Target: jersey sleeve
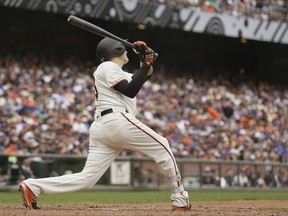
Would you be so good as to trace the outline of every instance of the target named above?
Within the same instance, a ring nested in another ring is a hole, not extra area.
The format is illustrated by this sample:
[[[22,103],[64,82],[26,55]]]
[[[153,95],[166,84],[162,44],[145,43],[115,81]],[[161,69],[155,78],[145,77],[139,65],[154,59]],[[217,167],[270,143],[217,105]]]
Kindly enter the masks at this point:
[[[125,80],[130,81],[125,78],[128,76],[124,75],[127,73],[125,72],[123,72],[121,68],[118,65],[114,64],[106,64],[107,67],[104,71],[104,76],[107,83],[110,88],[112,88],[122,81]]]

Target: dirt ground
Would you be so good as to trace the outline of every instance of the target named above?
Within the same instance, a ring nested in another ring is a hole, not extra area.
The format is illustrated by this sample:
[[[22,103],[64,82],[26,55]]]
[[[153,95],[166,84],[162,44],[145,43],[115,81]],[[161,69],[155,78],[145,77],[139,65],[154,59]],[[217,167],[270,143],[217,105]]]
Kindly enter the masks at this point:
[[[74,205],[42,206],[42,210],[27,210],[22,206],[0,206],[0,216],[18,216],[22,215],[33,216],[53,216],[57,215],[66,216],[81,215],[96,216],[162,216],[174,216],[183,215],[187,216],[191,215],[196,216],[265,216],[288,216],[288,201],[232,201],[230,202],[198,202],[192,203],[192,210],[187,212],[171,211],[171,208],[169,204],[161,204],[157,203],[151,204],[137,204],[97,205]]]

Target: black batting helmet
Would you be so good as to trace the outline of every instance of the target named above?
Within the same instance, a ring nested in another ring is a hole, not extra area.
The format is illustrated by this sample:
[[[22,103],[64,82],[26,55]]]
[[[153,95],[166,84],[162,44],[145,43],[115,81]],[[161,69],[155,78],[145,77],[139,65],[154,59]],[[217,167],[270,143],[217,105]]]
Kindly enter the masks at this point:
[[[98,44],[96,48],[96,54],[97,56],[102,62],[110,59],[113,57],[121,56],[126,50],[125,46],[121,43],[113,39],[109,38],[103,38]]]

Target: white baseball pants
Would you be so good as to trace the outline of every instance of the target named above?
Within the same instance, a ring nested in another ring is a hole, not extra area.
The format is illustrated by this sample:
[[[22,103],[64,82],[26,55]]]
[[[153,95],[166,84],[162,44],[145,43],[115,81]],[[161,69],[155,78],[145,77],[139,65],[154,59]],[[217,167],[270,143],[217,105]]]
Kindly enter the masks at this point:
[[[109,167],[123,148],[143,153],[153,159],[157,164],[164,176],[168,178],[172,191],[176,188],[176,192],[183,191],[183,185],[179,185],[180,180],[180,176],[175,159],[169,146],[167,139],[161,136],[138,120],[132,115],[128,113],[115,112],[95,119],[90,128],[89,142],[89,152],[85,166],[81,172],[62,176],[34,179],[28,179],[24,181],[37,197],[41,194],[51,194],[71,192],[88,189],[94,186]]]

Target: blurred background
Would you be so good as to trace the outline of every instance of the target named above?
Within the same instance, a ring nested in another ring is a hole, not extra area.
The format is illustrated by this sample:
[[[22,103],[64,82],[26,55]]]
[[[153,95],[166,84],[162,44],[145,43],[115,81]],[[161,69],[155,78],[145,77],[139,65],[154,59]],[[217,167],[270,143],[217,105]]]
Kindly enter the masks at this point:
[[[181,169],[185,186],[189,188],[232,188],[284,190],[288,185],[288,2],[283,0],[121,0],[114,1],[94,0],[51,0],[47,1],[35,0],[1,0],[0,8],[0,189],[6,190],[25,178],[54,176],[81,171],[88,151],[88,130],[93,118],[95,108],[94,103],[93,73],[100,62],[96,57],[95,50],[101,37],[77,28],[67,23],[67,17],[71,14],[78,16],[107,30],[114,34],[131,42],[143,40],[160,55],[154,66],[154,75],[143,87],[137,96],[138,100],[138,118],[159,133],[168,139]],[[166,183],[153,162],[144,156],[124,149],[119,157],[98,183],[106,187],[114,185],[126,188],[146,188],[158,189],[165,188]],[[133,73],[139,65],[138,57],[131,49],[127,48],[130,61],[125,67],[126,71]]]

